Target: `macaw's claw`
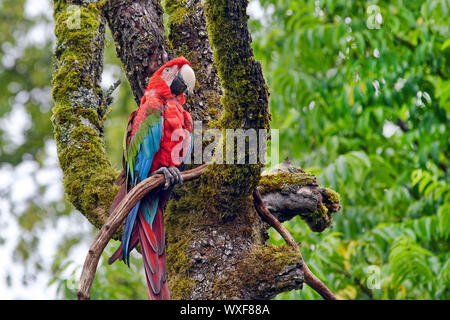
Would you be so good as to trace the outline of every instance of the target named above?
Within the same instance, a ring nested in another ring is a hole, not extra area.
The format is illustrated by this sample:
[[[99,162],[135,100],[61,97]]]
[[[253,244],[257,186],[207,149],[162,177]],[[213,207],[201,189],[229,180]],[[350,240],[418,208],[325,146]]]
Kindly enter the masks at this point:
[[[183,178],[181,173],[177,167],[169,167],[168,169],[172,174],[174,177],[174,184],[183,184]]]
[[[183,178],[181,174],[181,173],[177,167],[161,167],[153,172],[151,175],[158,174],[164,174],[165,179],[165,183],[163,189],[164,190],[166,190],[178,183],[183,184]]]

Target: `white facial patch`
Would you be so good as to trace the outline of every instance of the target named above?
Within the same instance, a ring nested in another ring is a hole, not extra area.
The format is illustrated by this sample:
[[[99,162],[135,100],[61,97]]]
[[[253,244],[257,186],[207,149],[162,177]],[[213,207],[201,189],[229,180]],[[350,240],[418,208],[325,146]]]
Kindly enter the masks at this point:
[[[177,75],[178,71],[178,67],[179,66],[175,65],[171,67],[169,67],[164,69],[161,75],[161,77],[166,83],[169,88]]]

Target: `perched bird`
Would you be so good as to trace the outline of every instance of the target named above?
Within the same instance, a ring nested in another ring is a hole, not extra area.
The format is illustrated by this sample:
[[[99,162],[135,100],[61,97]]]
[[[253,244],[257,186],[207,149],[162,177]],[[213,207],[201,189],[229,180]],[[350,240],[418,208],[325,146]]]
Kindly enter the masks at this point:
[[[121,187],[111,206],[110,211],[114,209],[131,189],[149,176],[159,173],[165,175],[165,184],[162,190],[150,193],[138,202],[129,213],[125,222],[122,242],[119,248],[108,261],[111,265],[116,259],[123,260],[129,267],[129,254],[139,243],[141,247],[148,289],[149,299],[170,299],[166,271],[165,243],[163,210],[174,184],[184,182],[180,171],[184,162],[190,155],[192,147],[192,132],[193,124],[191,116],[183,107],[185,100],[185,93],[192,94],[195,84],[195,75],[188,61],[183,57],[178,57],[168,62],[155,72],[149,81],[140,105],[130,116],[124,138],[123,170],[116,182]]]

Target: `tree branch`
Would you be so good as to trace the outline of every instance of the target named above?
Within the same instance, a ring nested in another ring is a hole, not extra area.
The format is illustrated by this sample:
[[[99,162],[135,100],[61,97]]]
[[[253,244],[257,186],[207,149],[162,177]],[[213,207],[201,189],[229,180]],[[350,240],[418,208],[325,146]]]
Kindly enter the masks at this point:
[[[223,90],[221,86],[213,60],[213,54],[207,32],[202,0],[165,0],[165,11],[168,15],[169,39],[176,55],[183,55],[189,60],[196,74],[197,84],[194,95],[188,99],[184,107],[189,111],[193,119],[202,121],[206,124],[219,118],[223,110],[220,99]]]
[[[100,86],[101,76],[103,69],[103,58],[105,22],[101,14],[101,5],[93,1],[87,4],[83,1],[71,1],[53,0],[56,42],[55,55],[55,68],[52,81],[53,88],[52,95],[55,105],[52,118],[59,162],[64,176],[64,188],[69,201],[96,227],[101,227],[106,220],[109,211],[109,207],[118,188],[114,185],[114,181],[118,174],[106,157],[103,132],[103,117],[104,111],[102,90]],[[73,15],[79,15],[79,19],[75,19]]]
[[[305,221],[311,230],[315,232],[321,232],[331,226],[333,214],[340,210],[340,195],[331,189],[320,187],[317,182],[316,177],[291,164],[288,158],[283,163],[271,170],[264,172],[257,188],[265,205],[270,212],[278,221],[283,222],[298,216]]]
[[[83,268],[80,280],[80,286],[77,295],[79,300],[90,300],[90,291],[100,257],[104,249],[117,229],[122,223],[136,203],[151,191],[164,185],[165,181],[163,175],[157,174],[146,179],[133,188],[120,203],[111,214],[96,236],[88,252]],[[200,176],[206,168],[206,164],[182,173],[184,181],[190,181]]]
[[[58,155],[64,175],[64,187],[70,201],[98,228],[105,224],[111,203],[118,189],[113,183],[118,173],[112,167],[106,156],[103,133],[104,98],[99,84],[103,68],[102,61],[105,25],[102,11],[110,24],[117,47],[117,52],[123,63],[135,97],[138,103],[150,75],[171,56],[163,34],[161,9],[158,1],[106,1],[86,1],[54,0],[57,44],[55,53],[56,65],[53,82],[55,140],[58,146]],[[287,246],[273,246],[265,244],[267,237],[265,226],[254,209],[250,197],[259,180],[261,164],[253,165],[211,165],[201,179],[178,188],[165,210],[169,285],[174,298],[208,299],[229,298],[239,299],[270,298],[280,292],[302,287],[303,275],[299,253]],[[259,63],[254,60],[247,26],[246,1],[208,0],[204,18],[201,0],[187,0],[184,5],[194,4],[195,8],[184,22],[203,24],[206,17],[211,42],[214,46],[214,59],[225,90],[221,105],[218,100],[221,90],[205,37],[204,26],[186,26],[189,34],[184,34],[176,19],[171,22],[171,38],[176,52],[190,52],[200,48],[205,49],[199,57],[190,56],[199,69],[199,89],[191,107],[195,119],[216,120],[224,105],[222,120],[216,123],[222,128],[268,129],[270,118],[268,110],[268,92]],[[87,299],[101,253],[116,228],[125,217],[114,215],[101,230],[86,259],[79,294],[80,299]],[[73,3],[81,7],[81,28],[68,28],[69,8]],[[121,203],[122,212],[127,212],[133,204]],[[192,107],[199,102],[208,104],[197,109]],[[175,39],[175,32],[181,32],[182,37]]]
[[[146,87],[149,79],[154,72],[162,65],[168,61],[170,57],[170,53],[166,45],[166,40],[164,36],[163,15],[162,9],[158,1],[146,1],[108,0],[104,9],[104,13],[116,44],[116,50],[119,57],[123,63],[125,68],[126,74],[138,105]]]
[[[325,299],[328,300],[337,300],[336,296],[327,288],[325,284],[312,273],[302,257],[299,249],[297,244],[294,239],[290,233],[269,211],[265,206],[258,190],[256,188],[253,194],[254,199],[255,207],[258,213],[264,221],[268,223],[276,230],[277,230],[289,246],[298,251],[303,262],[302,266],[304,275],[304,281]]]
[[[205,0],[205,16],[209,38],[213,51],[214,60],[224,92],[222,99],[224,111],[219,124],[224,133],[228,129],[270,129],[269,94],[260,63],[255,60],[251,43],[251,37],[248,28],[248,16],[246,12],[248,0]],[[232,217],[244,207],[249,205],[248,200],[259,180],[262,166],[262,159],[258,159],[256,164],[232,165],[216,165],[209,180],[210,187],[217,191],[212,203],[212,210],[225,218]],[[224,146],[227,134],[224,134]]]
[[[270,212],[266,207],[260,194],[258,190],[259,189],[255,189],[253,196],[255,207],[257,211],[261,218],[277,231],[281,235],[288,245],[295,249],[299,247],[290,233]]]

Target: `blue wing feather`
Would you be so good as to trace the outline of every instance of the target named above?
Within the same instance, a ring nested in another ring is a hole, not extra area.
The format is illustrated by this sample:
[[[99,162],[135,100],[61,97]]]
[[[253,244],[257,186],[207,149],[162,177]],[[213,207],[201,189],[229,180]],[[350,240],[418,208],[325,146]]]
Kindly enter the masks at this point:
[[[124,233],[122,240],[123,256],[124,263],[128,265],[129,267],[129,243],[136,219],[139,208],[141,201],[139,201],[133,208],[130,212],[127,218],[125,226]]]
[[[135,185],[147,178],[155,155],[159,149],[162,135],[162,129],[163,119],[161,116],[161,121],[149,127],[149,131],[138,148],[138,152],[134,160],[135,163],[133,172],[129,172],[133,185]],[[147,201],[139,201],[130,212],[126,221],[122,242],[124,262],[129,265],[130,244],[130,240],[135,223],[138,211],[140,210],[151,227],[155,216],[159,200],[157,196]]]

